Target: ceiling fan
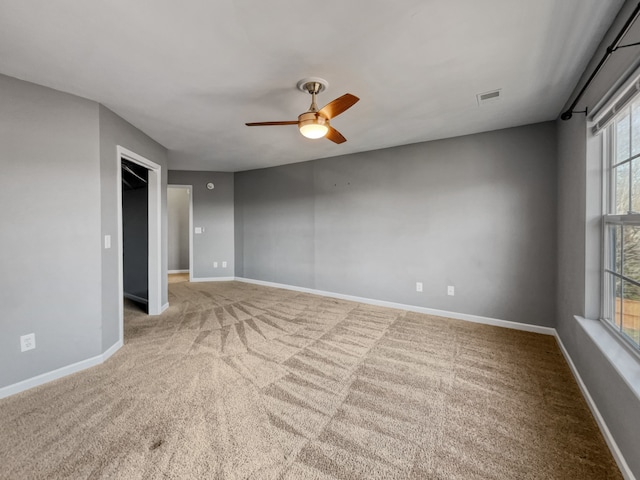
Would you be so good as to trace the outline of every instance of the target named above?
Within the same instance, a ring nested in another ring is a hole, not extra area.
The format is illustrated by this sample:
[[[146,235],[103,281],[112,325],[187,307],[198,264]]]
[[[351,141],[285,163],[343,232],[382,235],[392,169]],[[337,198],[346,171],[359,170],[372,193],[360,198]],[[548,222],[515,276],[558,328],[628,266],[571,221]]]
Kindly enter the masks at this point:
[[[302,135],[308,138],[315,139],[325,137],[337,144],[344,143],[346,139],[343,135],[330,125],[330,120],[342,113],[359,101],[358,97],[348,93],[330,102],[319,110],[316,103],[316,95],[324,90],[329,86],[325,79],[314,77],[302,79],[298,82],[297,86],[301,91],[308,92],[312,97],[311,105],[307,111],[299,115],[297,121],[283,121],[246,123],[247,126],[266,126],[297,125]]]

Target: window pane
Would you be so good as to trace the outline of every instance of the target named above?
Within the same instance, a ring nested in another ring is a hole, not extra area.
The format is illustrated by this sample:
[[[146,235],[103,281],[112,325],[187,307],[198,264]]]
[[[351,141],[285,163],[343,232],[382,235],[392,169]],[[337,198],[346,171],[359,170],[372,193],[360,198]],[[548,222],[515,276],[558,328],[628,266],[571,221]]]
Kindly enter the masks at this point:
[[[610,248],[610,256],[608,260],[609,262],[608,268],[618,273],[622,273],[621,253],[622,225],[608,225]]]
[[[615,281],[616,277],[608,273],[605,273],[604,278],[604,293],[602,315],[603,313],[603,318],[607,320],[612,323],[615,323],[615,297],[614,293]]]
[[[640,159],[636,159],[631,162],[631,169],[632,185],[631,198],[632,206],[631,210],[634,212],[640,212]]]
[[[636,226],[626,225],[623,228],[623,258],[622,274],[629,278],[640,282],[640,227]]]
[[[622,331],[633,340],[637,343],[640,342],[640,288],[635,285],[628,282],[624,282],[624,298],[622,324]]]
[[[614,213],[619,214],[627,214],[629,210],[629,163],[626,163],[614,169],[615,175],[615,186],[616,192],[615,198],[616,204]]]
[[[606,250],[604,259],[605,261],[605,268],[621,274],[621,225],[608,224],[606,227]]]
[[[635,101],[632,106],[632,155],[636,155],[640,153],[640,101]]]
[[[615,300],[615,314],[613,320],[612,318],[614,324],[619,327],[621,323],[622,307],[622,296],[623,292],[622,285],[622,280],[616,277],[614,280]]]
[[[616,121],[616,164],[630,157],[630,119],[629,110],[627,109],[626,114]]]

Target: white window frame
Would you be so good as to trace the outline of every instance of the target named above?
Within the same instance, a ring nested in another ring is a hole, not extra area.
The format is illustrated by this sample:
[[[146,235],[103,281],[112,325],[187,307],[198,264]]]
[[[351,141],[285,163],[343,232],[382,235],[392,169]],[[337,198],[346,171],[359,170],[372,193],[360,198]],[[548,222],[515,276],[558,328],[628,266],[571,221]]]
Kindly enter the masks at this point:
[[[597,123],[594,128],[594,133],[602,136],[602,154],[603,188],[602,211],[602,229],[601,308],[600,319],[606,325],[636,353],[640,353],[640,339],[636,340],[625,333],[623,328],[624,308],[624,302],[621,302],[620,325],[616,324],[615,316],[616,312],[616,278],[620,280],[624,299],[624,284],[627,282],[640,288],[640,278],[634,279],[624,275],[624,252],[622,247],[623,237],[620,241],[621,247],[620,257],[621,272],[615,271],[615,252],[610,231],[610,226],[622,226],[620,234],[624,235],[624,226],[640,226],[640,212],[631,211],[632,204],[626,213],[615,212],[612,207],[616,202],[616,180],[613,174],[615,168],[625,164],[629,164],[629,201],[631,198],[632,172],[634,168],[640,168],[640,153],[633,155],[631,142],[630,146],[630,155],[618,163],[616,154],[617,134],[616,122],[628,112],[630,116],[629,143],[633,138],[632,105],[640,100],[640,84],[637,80],[617,95],[617,101],[612,103],[601,115],[606,121]]]

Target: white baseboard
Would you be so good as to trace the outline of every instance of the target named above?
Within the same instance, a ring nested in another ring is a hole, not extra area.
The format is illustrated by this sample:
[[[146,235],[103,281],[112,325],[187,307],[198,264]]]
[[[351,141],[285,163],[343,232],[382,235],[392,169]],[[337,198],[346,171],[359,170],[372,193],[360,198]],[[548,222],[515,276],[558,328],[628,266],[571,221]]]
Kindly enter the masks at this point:
[[[169,308],[169,302],[168,302],[163,305],[162,305],[160,313],[164,312],[165,311]]]
[[[318,290],[314,289],[245,278],[239,277],[235,277],[236,281],[296,291],[368,304],[432,315],[445,317],[513,329],[549,335],[555,335],[555,330],[554,328],[516,322],[468,314],[447,311],[411,305],[373,299]]]
[[[563,343],[556,331],[556,339],[559,346],[586,401],[594,417],[617,464],[623,476],[627,480],[636,480],[616,442],[599,410],[590,394],[577,369]]]
[[[136,302],[146,304],[148,304],[148,299],[132,294],[125,292],[123,294],[124,297]]]
[[[189,280],[192,282],[209,282],[228,281],[232,281],[236,280],[236,278],[232,276],[228,277],[193,277]]]
[[[101,355],[102,359],[101,364],[105,361],[118,351],[123,345],[123,340],[118,340],[116,343],[109,348]]]
[[[189,273],[189,269],[183,269],[181,270],[168,270],[168,274],[176,274],[185,273]]]
[[[28,379],[0,388],[0,399],[10,396],[35,387],[86,369],[101,364],[110,357],[123,345],[121,339],[103,353],[99,355],[65,366],[49,372],[44,373]]]

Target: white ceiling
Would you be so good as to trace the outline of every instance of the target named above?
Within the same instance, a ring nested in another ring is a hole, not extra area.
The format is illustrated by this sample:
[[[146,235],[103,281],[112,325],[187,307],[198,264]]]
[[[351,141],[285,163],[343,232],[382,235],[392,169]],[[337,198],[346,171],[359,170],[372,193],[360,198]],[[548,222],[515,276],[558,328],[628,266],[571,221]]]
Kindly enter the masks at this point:
[[[370,0],[366,2],[285,0],[112,0],[100,2],[83,0],[0,0],[0,72],[98,101],[171,150],[170,168],[239,171],[455,136],[555,119],[624,0]],[[295,120],[309,106],[310,96],[296,89],[296,81],[309,75],[326,78],[331,86],[319,96],[319,107],[347,92],[360,96],[361,101],[331,123],[349,140],[341,145],[302,137],[295,126],[246,128],[245,121]],[[475,94],[502,88],[502,101],[478,108]]]

